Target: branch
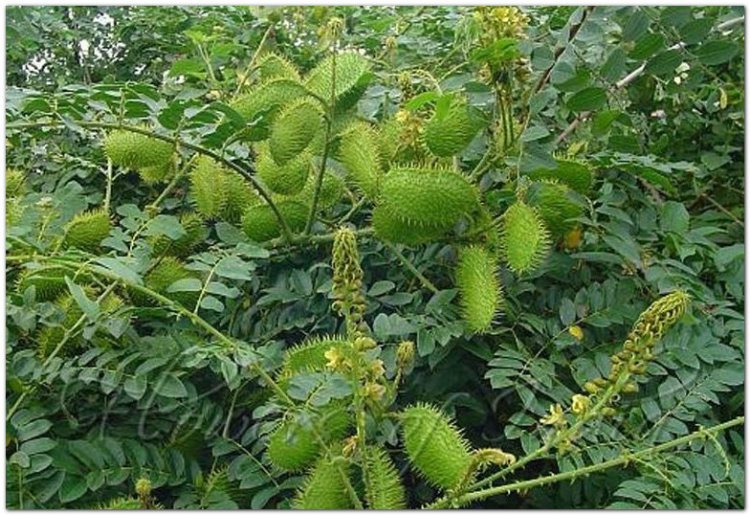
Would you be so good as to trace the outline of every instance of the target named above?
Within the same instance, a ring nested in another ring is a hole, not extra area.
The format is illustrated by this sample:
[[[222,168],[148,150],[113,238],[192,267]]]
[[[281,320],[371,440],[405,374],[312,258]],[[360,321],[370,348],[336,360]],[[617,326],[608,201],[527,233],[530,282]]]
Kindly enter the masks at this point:
[[[517,491],[527,490],[540,486],[568,480],[573,481],[581,477],[621,465],[626,465],[633,461],[637,461],[654,454],[657,454],[702,438],[710,437],[717,433],[743,424],[745,419],[743,415],[732,420],[717,425],[707,429],[700,429],[686,436],[669,441],[656,446],[633,453],[623,453],[616,458],[597,464],[562,473],[517,482],[505,485],[465,494],[456,499],[456,505],[460,506],[490,497]],[[443,503],[427,506],[431,509],[442,508]]]
[[[588,6],[583,9],[583,12],[581,18],[578,22],[570,27],[568,39],[566,45],[557,48],[555,51],[552,64],[546,69],[542,76],[530,92],[529,97],[533,96],[536,93],[544,86],[551,76],[551,72],[558,60],[573,41],[582,26],[595,7],[593,6]]]
[[[81,127],[118,130],[124,130],[145,135],[157,139],[175,144],[209,157],[236,171],[249,181],[264,201],[268,204],[278,221],[285,239],[290,243],[295,241],[287,224],[270,195],[252,174],[250,170],[227,159],[213,151],[201,146],[183,141],[178,137],[172,137],[156,133],[150,130],[139,127],[114,123],[98,122],[77,121],[73,122]],[[51,120],[40,122],[19,122],[7,124],[6,131],[45,127],[57,127],[66,126],[63,121]]]
[[[587,111],[579,114],[564,130],[555,140],[556,146],[561,143],[579,126],[581,122],[586,120],[592,113]],[[614,85],[611,91],[614,92],[624,88],[638,78],[645,70],[647,62],[645,62],[625,76]],[[743,22],[745,16],[741,16],[726,21],[714,27],[713,31],[721,31]],[[666,50],[676,50],[684,48],[685,44],[682,42],[677,42]]]

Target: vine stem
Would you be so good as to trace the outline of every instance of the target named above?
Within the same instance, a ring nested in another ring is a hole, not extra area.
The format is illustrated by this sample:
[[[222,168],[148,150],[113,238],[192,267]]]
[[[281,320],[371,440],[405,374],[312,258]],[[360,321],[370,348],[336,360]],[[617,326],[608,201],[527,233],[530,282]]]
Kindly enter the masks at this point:
[[[581,477],[621,465],[626,465],[633,461],[638,461],[650,455],[657,454],[688,443],[701,438],[708,438],[720,432],[744,423],[745,417],[741,416],[709,428],[702,428],[690,434],[661,444],[647,449],[632,453],[624,453],[616,458],[597,464],[562,473],[522,481],[465,494],[455,500],[456,505],[460,506],[490,497],[517,491],[526,490],[545,485],[568,480],[573,481]],[[431,509],[437,509],[445,506],[445,500],[439,504],[433,504],[427,507]]]
[[[332,53],[331,88],[330,98],[326,120],[325,142],[321,160],[320,168],[316,179],[316,183],[310,210],[303,234],[308,235],[312,228],[315,218],[327,162],[330,149],[333,120],[335,107],[336,91],[336,44],[334,41]]]
[[[104,122],[76,121],[74,123],[82,127],[103,129],[124,130],[145,135],[157,139],[175,144],[209,157],[239,173],[251,183],[253,187],[270,207],[280,226],[284,237],[291,244],[294,240],[288,225],[270,195],[251,173],[251,171],[202,146],[182,141],[179,137],[172,137],[159,134],[147,129],[130,125]],[[6,125],[6,131],[45,127],[61,127],[66,125],[59,119],[39,122],[14,122]]]
[[[112,193],[113,181],[113,166],[111,160],[107,158],[106,181],[106,186],[104,204],[104,210],[108,213],[110,210],[110,205]]]
[[[383,242],[397,257],[410,272],[417,277],[424,287],[434,293],[438,293],[439,289],[430,281],[399,251],[395,245],[389,242]]]
[[[258,57],[267,39],[274,27],[271,23],[264,33],[251,59],[242,76],[232,97],[233,100],[238,97],[247,80],[248,77],[253,70]]]

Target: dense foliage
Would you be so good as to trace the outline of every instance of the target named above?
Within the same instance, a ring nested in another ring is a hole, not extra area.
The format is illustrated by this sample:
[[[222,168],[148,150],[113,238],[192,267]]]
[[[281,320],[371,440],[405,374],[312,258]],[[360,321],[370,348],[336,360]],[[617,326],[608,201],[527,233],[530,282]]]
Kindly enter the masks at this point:
[[[7,11],[6,172],[6,503],[13,508],[602,508],[738,508],[744,506],[744,12],[741,7],[87,7],[9,7]]]

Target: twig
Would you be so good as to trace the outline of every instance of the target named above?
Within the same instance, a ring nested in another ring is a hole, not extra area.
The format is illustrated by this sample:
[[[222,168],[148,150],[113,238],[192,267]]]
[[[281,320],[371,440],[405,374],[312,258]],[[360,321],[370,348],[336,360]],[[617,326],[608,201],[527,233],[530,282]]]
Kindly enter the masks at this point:
[[[433,293],[437,293],[439,292],[438,288],[421,273],[391,242],[385,242],[385,244],[397,257],[402,263],[422,284],[425,287]]]
[[[610,460],[597,464],[562,473],[522,481],[465,494],[455,500],[456,505],[461,506],[490,497],[517,491],[528,490],[532,488],[563,481],[573,481],[578,478],[621,465],[626,465],[632,461],[638,461],[648,456],[660,453],[689,443],[695,440],[709,436],[742,424],[744,423],[744,415],[707,429],[701,429],[683,437],[671,440],[656,446],[633,453],[623,453],[619,456]],[[431,504],[428,508],[433,509],[445,507],[446,500]]]

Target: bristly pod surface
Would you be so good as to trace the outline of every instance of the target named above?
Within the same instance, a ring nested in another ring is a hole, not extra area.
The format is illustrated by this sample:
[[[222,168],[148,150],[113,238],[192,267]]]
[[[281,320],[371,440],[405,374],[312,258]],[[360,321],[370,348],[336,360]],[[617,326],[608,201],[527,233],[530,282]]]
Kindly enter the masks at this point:
[[[370,72],[370,62],[363,56],[355,52],[343,52],[333,56],[329,56],[318,63],[314,69],[310,71],[304,85],[313,93],[327,102],[331,99],[334,81],[335,83],[335,104],[338,111],[346,110],[355,105],[365,90],[372,76]],[[334,60],[335,62],[335,74],[334,71]]]
[[[369,125],[363,122],[358,122],[349,127],[341,136],[341,140],[339,148],[339,159],[346,169],[348,180],[368,198],[374,200],[378,194],[383,174],[377,140],[377,135]]]
[[[299,156],[311,143],[321,128],[322,120],[322,115],[319,107],[312,100],[302,100],[294,102],[282,110],[271,126],[269,143],[271,156],[277,164],[282,165]]]
[[[229,169],[225,169],[225,175],[223,182],[226,187],[226,200],[219,214],[219,218],[230,223],[239,223],[248,207],[260,204],[261,198],[252,187],[248,181],[237,171]]]
[[[556,168],[552,169],[544,168],[525,173],[530,178],[533,180],[552,179],[566,185],[575,191],[582,195],[586,195],[590,190],[594,179],[594,174],[589,164],[579,161],[563,159],[556,159]]]
[[[378,510],[394,510],[406,508],[406,493],[396,468],[384,448],[377,446],[368,446],[362,465],[363,471],[367,479],[365,495],[369,509]]]
[[[77,248],[85,251],[92,252],[99,248],[102,242],[109,234],[111,227],[111,220],[108,212],[103,209],[96,209],[78,214],[65,226],[65,232],[63,243],[66,248]]]
[[[583,206],[577,202],[573,196],[569,187],[562,183],[550,182],[541,182],[530,185],[527,195],[528,204],[538,209],[539,213],[552,236],[556,239],[573,229],[577,223],[574,219],[580,217],[583,213]]]
[[[257,68],[259,72],[260,78],[263,82],[273,79],[288,79],[296,81],[300,80],[299,72],[296,66],[286,58],[274,52],[267,52],[260,57],[257,62]]]
[[[461,174],[450,169],[418,167],[401,167],[391,169],[383,179],[379,202],[393,217],[408,225],[436,228],[449,228],[456,224],[462,216],[470,214],[479,208],[479,198],[477,189]]]
[[[403,443],[409,462],[429,483],[444,490],[452,489],[461,482],[471,462],[470,446],[451,420],[437,409],[429,405],[420,403],[405,409],[401,415]]]
[[[291,471],[299,471],[311,464],[320,453],[321,446],[314,429],[309,424],[317,424],[322,438],[326,442],[334,441],[343,437],[351,425],[351,417],[343,403],[332,403],[320,409],[320,414],[307,421],[307,425],[297,418],[283,420],[270,436],[267,450],[269,458],[274,465],[281,469]]]
[[[324,173],[319,193],[318,202],[318,210],[327,209],[337,204],[341,199],[344,194],[345,189],[345,185],[343,180],[328,167]],[[308,205],[312,205],[315,190],[317,186],[317,179],[319,171],[316,166],[313,166],[313,172],[308,177],[307,183],[301,192],[293,198]]]
[[[481,127],[478,111],[469,106],[464,98],[446,95],[438,100],[435,111],[431,119],[425,124],[423,136],[425,146],[435,155],[441,157],[447,157],[459,154],[469,145]]]
[[[143,134],[124,130],[114,130],[107,135],[104,142],[104,152],[114,165],[136,170],[163,167],[171,162],[174,151],[174,147],[172,143]]]
[[[521,274],[532,271],[538,267],[544,259],[550,249],[550,240],[549,233],[538,211],[522,201],[517,201],[508,208],[502,217],[501,234],[502,251],[509,268],[517,274]]]
[[[459,288],[463,317],[469,330],[473,332],[482,332],[489,329],[496,314],[501,308],[503,303],[502,288],[498,278],[497,259],[486,249],[480,246],[472,245],[459,250],[458,260],[456,268],[456,286]]]
[[[269,205],[264,203],[252,206],[245,211],[242,220],[242,229],[249,238],[257,242],[264,242],[280,236],[282,230],[278,220]],[[292,233],[298,233],[304,229],[310,209],[306,204],[295,200],[283,200],[276,203],[277,207]]]
[[[449,232],[450,228],[435,226],[422,226],[410,224],[404,221],[386,207],[382,205],[376,205],[373,210],[371,223],[376,235],[379,239],[393,243],[397,243],[409,245],[418,245],[439,239]]]
[[[184,235],[174,240],[171,239],[165,235],[161,235],[151,239],[152,252],[154,256],[171,255],[179,257],[184,257],[190,254],[191,252],[206,236],[207,231],[202,218],[198,215],[194,213],[185,213],[180,216],[180,224],[185,231]]]
[[[312,155],[306,150],[282,165],[277,164],[272,157],[267,143],[263,142],[258,145],[257,152],[256,166],[258,175],[272,192],[282,195],[294,195],[302,191],[307,182],[311,165]]]
[[[199,156],[190,175],[190,195],[197,211],[207,219],[218,218],[223,212],[228,201],[229,193],[229,186],[226,172],[220,163],[207,156]]]
[[[259,141],[267,138],[269,134],[269,127],[277,116],[283,107],[297,100],[309,95],[305,88],[297,81],[284,78],[277,78],[262,83],[250,89],[229,104],[234,110],[249,122],[253,122],[263,114],[263,123],[253,127],[249,127],[243,134],[248,141]]]
[[[144,278],[144,284],[153,291],[171,299],[189,309],[193,309],[197,300],[199,295],[199,291],[181,291],[173,292],[169,291],[170,286],[176,282],[183,279],[198,279],[197,273],[187,269],[183,262],[172,256],[166,256],[160,260],[158,264],[151,269]],[[131,290],[131,297],[135,304],[142,305],[150,305],[155,303],[155,301],[142,292]]]
[[[19,294],[23,294],[27,289],[33,286],[35,287],[35,296],[38,301],[49,301],[54,300],[64,292],[68,290],[67,284],[65,280],[66,276],[73,278],[75,273],[64,268],[52,266],[36,270],[25,270],[20,274],[17,285],[17,290]],[[80,275],[77,280],[80,281]]]
[[[353,508],[353,504],[348,492],[346,483],[342,475],[349,476],[350,468],[349,462],[340,458],[331,458],[322,456],[308,474],[302,487],[293,503],[294,509],[321,510],[343,510]]]

